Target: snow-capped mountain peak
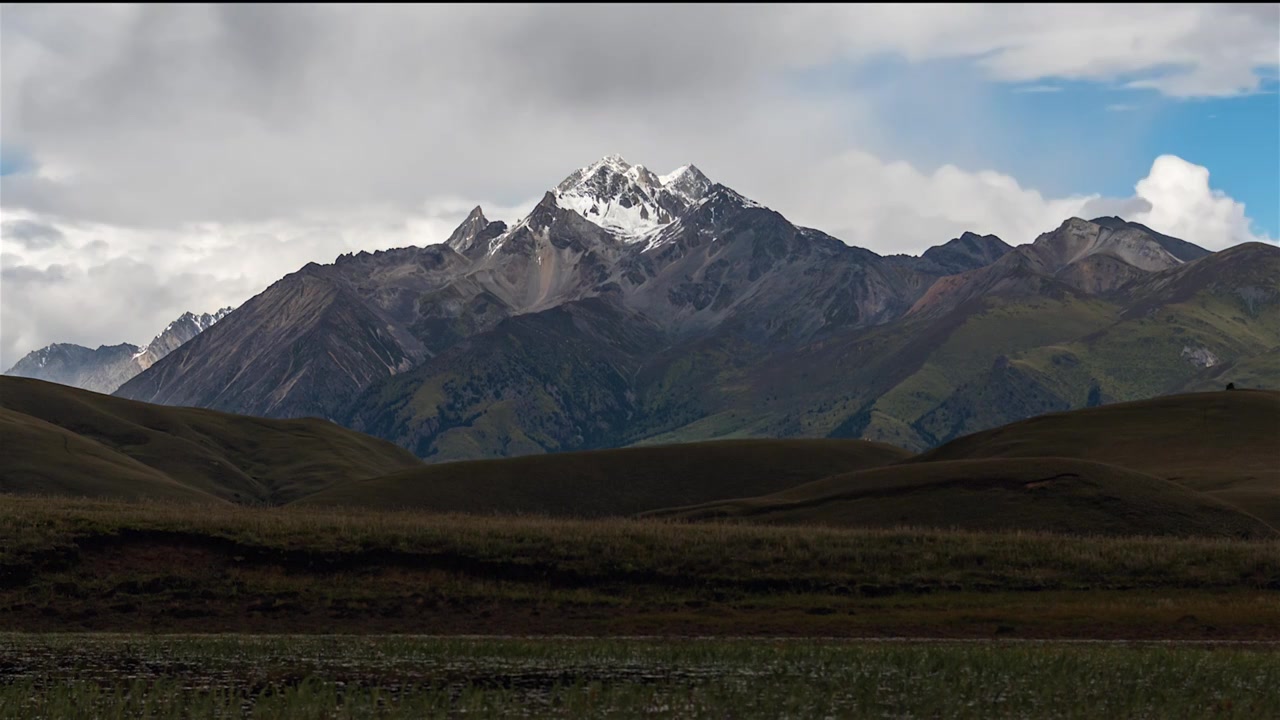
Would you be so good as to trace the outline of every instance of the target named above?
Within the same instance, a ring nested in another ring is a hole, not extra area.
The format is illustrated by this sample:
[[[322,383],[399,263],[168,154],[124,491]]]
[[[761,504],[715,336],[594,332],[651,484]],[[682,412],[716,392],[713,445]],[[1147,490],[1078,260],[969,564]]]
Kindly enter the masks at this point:
[[[665,192],[681,197],[690,205],[706,197],[713,184],[698,168],[690,164],[681,167],[670,173],[659,178]]]
[[[142,347],[127,343],[109,346],[100,346],[95,350],[75,344],[56,343],[28,354],[3,374],[51,381],[103,393],[113,393],[119,386],[164,357],[173,350],[210,327],[231,312],[234,308],[226,307],[211,313],[198,314],[187,312],[172,322],[148,344]]]
[[[610,155],[572,173],[552,191],[558,207],[573,211],[628,242],[633,242],[670,223],[682,212],[705,195],[712,183],[696,168],[689,164],[661,177],[642,165],[631,165],[618,155]]]
[[[145,369],[181,345],[207,329],[230,313],[234,308],[226,307],[211,313],[198,314],[187,312],[169,324],[144,347],[139,349],[132,357]]]

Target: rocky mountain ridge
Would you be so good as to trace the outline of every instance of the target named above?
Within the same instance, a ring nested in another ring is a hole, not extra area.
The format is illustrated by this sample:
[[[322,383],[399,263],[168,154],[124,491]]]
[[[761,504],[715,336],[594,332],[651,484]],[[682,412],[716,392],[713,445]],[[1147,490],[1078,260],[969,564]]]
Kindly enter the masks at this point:
[[[1246,288],[1213,269],[1215,296],[1253,303],[1256,311],[1220,333],[1186,301],[1204,297],[1201,267],[1222,256],[1119,218],[1070,219],[1027,244],[1012,246],[995,236],[966,233],[917,257],[878,255],[805,227],[686,166],[665,176],[611,155],[570,174],[515,224],[491,221],[478,206],[441,245],[345,255],[329,266],[313,263],[286,277],[119,390],[121,397],[274,417],[319,416],[393,440],[423,457],[445,460],[735,436],[867,436],[919,450],[963,432],[1057,408],[1175,390],[1209,372],[1237,366],[1266,379],[1274,285],[1258,279]],[[1144,381],[1114,363],[1129,362],[1123,338],[1143,302],[1177,311],[1178,322],[1150,331],[1178,348]],[[1274,262],[1274,248],[1262,247],[1259,268]]]

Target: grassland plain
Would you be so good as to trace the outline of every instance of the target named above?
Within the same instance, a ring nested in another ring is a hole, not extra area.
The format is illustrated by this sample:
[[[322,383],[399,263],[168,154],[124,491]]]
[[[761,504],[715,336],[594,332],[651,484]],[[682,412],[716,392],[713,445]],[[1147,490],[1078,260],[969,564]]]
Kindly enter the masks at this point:
[[[1115,538],[907,529],[848,529],[677,523],[623,519],[585,520],[187,504],[134,504],[9,496],[0,500],[0,630],[489,634],[664,635],[770,635],[867,637],[1280,639],[1280,541],[1191,538]]]
[[[1276,646],[1134,644],[845,642],[826,640],[676,639],[541,639],[291,636],[0,635],[0,715],[8,717],[303,718],[567,717],[796,718],[845,717],[908,718],[1267,718],[1280,716],[1280,664]]]

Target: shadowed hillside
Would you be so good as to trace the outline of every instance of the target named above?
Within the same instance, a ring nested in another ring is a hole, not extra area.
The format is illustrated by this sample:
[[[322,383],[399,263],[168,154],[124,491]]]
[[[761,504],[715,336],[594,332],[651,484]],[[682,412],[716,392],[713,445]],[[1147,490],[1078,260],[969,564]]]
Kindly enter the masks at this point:
[[[900,464],[825,479],[766,496],[659,511],[656,515],[689,519],[734,518],[771,522],[865,525],[906,524],[977,529],[1044,529],[1068,532],[1268,536],[1280,526],[1280,392],[1242,391],[1180,395],[1047,415],[967,436]]]
[[[739,439],[425,465],[395,445],[315,419],[279,421],[139,403],[33,380],[0,378],[0,423],[7,441],[0,450],[0,492],[281,505],[285,504],[576,517],[613,517],[649,513],[663,517],[831,525],[956,527],[977,530],[1047,530],[1072,533],[1268,537],[1280,526],[1280,392],[1243,390],[1188,394],[1045,415],[960,438],[919,457],[887,444],[845,439]]]
[[[1173,483],[1114,466],[1064,458],[1025,458],[915,463],[886,467],[827,478],[767,496],[657,512],[655,516],[695,520],[744,519],[759,522],[870,527],[918,526],[990,531],[1033,530],[1090,535],[1149,535],[1275,537],[1276,531],[1263,522],[1209,496]]]
[[[1274,526],[1280,526],[1280,391],[1240,390],[1186,394],[1051,414],[963,437],[915,458],[912,462],[989,458],[1068,457],[1100,462],[1135,470],[1210,494],[1257,516]]]
[[[303,499],[303,503],[388,508],[419,508],[437,511],[528,513],[592,517],[631,514],[673,505],[773,492],[836,473],[877,467],[909,458],[908,452],[888,445],[854,440],[739,440],[569,453],[430,465],[384,477],[339,484]]]
[[[4,377],[0,378],[0,422],[6,442],[0,443],[0,491],[109,497],[222,500],[238,502],[280,504],[334,483],[391,473],[421,464],[410,453],[392,444],[316,419],[268,420],[198,409],[150,405],[32,379]]]

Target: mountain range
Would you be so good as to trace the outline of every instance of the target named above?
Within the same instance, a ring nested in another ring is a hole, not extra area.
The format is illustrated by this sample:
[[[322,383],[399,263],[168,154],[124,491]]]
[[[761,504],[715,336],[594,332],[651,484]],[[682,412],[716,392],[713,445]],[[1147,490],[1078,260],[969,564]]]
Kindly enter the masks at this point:
[[[111,346],[99,346],[96,350],[75,344],[55,343],[27,354],[8,370],[5,375],[39,379],[103,393],[112,393],[124,383],[160,360],[178,347],[214,324],[232,311],[233,307],[227,307],[212,313],[195,314],[188,311],[169,324],[144,347],[123,343]]]
[[[1039,414],[1235,384],[1280,389],[1280,248],[1253,242],[1215,253],[1118,217],[1074,218],[1016,248],[996,236],[967,233],[917,256],[881,256],[789,220],[687,165],[663,176],[611,155],[568,175],[514,225],[489,220],[478,206],[442,244],[345,255],[328,265],[312,263],[283,278],[122,385],[119,397],[273,418],[319,417],[386,439],[432,462],[732,438],[861,437],[919,452],[971,433]]]

